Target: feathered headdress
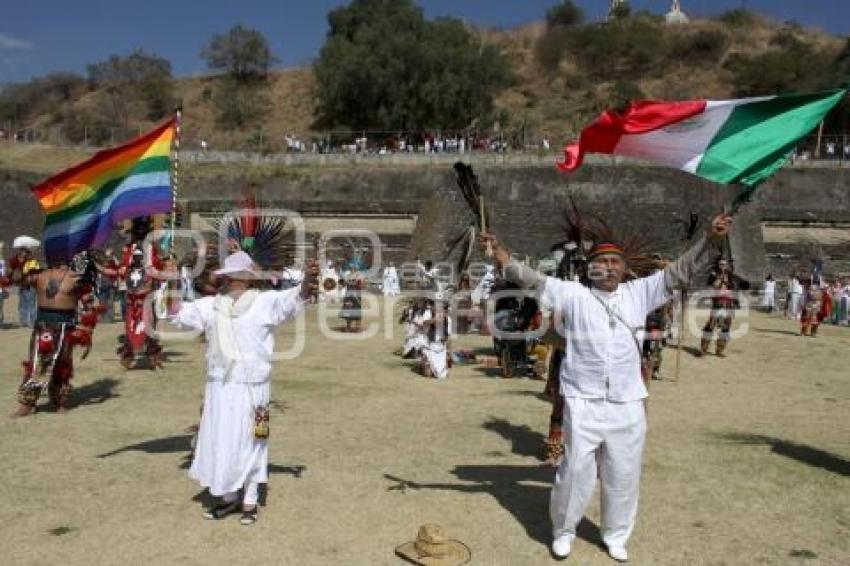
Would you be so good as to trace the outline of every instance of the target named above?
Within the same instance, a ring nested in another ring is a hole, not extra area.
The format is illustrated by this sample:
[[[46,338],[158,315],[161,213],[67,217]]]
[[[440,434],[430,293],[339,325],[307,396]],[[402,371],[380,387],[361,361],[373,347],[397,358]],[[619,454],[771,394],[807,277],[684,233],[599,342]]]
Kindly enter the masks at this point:
[[[566,233],[568,240],[574,242],[585,251],[588,260],[603,254],[618,254],[626,260],[630,276],[637,277],[649,274],[658,269],[659,262],[656,254],[650,254],[650,250],[657,247],[646,232],[625,223],[614,225],[598,214],[584,214],[574,199],[570,198],[569,205],[565,208]]]
[[[217,236],[209,246],[207,259],[209,267],[219,262],[219,242],[225,240],[230,252],[238,250],[246,252],[261,269],[274,271],[283,269],[290,257],[286,247],[286,221],[278,216],[264,216],[262,208],[258,207],[255,195],[250,194],[237,204],[241,207],[235,215],[226,215],[214,221]]]

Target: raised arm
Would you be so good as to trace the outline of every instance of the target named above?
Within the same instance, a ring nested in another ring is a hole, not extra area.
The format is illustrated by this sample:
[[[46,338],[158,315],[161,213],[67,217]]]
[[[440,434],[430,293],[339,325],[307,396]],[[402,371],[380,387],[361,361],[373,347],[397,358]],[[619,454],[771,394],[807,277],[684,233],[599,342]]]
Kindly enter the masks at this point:
[[[673,263],[667,266],[664,270],[653,275],[632,281],[628,285],[632,287],[640,298],[647,314],[662,306],[670,300],[677,288],[689,286],[695,275],[705,267],[715,254],[721,250],[724,240],[728,234],[732,221],[731,217],[727,215],[719,215],[712,220],[706,233],[701,237]]]
[[[706,266],[711,259],[713,252],[719,252],[722,248],[723,242],[728,235],[733,221],[731,216],[726,214],[720,214],[713,219],[706,233],[674,263],[666,267],[664,271],[664,283],[667,291],[671,292],[679,286],[688,286],[693,279],[694,275]]]
[[[548,278],[535,270],[511,258],[510,252],[505,248],[501,244],[494,235],[487,233],[482,233],[479,238],[481,245],[492,249],[493,257],[504,279],[519,286],[520,288],[528,290],[534,290],[538,295],[543,293]]]

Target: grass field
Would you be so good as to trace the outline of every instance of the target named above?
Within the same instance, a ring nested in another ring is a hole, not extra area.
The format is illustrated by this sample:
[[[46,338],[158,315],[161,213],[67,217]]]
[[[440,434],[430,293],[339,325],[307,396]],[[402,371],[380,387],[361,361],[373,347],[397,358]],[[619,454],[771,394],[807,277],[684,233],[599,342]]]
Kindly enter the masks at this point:
[[[218,564],[395,565],[394,547],[415,537],[419,524],[436,521],[472,548],[474,565],[550,565],[547,502],[554,470],[541,465],[539,456],[550,413],[539,380],[502,380],[479,366],[456,366],[447,382],[424,380],[392,353],[402,340],[397,327],[361,341],[335,341],[320,334],[316,306],[305,312],[306,345],[302,355],[274,369],[270,483],[258,525],[242,528],[235,519],[212,523],[201,519],[203,493],[186,475],[190,436],[185,430],[197,422],[203,387],[202,344],[196,341],[169,343],[171,357],[164,372],[121,371],[114,349],[120,324],[100,325],[91,357],[77,364],[73,410],[63,415],[43,411],[28,419],[0,419],[0,541],[5,565]],[[733,342],[727,359],[693,357],[694,338],[682,356],[681,380],[653,382],[638,525],[630,546],[632,565],[838,565],[850,563],[850,386],[847,369],[849,329],[824,327],[818,339],[797,337],[794,323],[772,315],[750,314],[747,335]],[[11,414],[28,332],[20,329],[0,330],[0,369],[5,377],[0,413]],[[599,502],[592,505],[569,564],[613,564],[598,544]],[[470,335],[459,340],[462,347],[487,348],[488,338]],[[293,326],[281,330],[280,350],[293,340]],[[673,372],[673,350],[665,352],[665,373]],[[6,303],[7,320],[15,318],[12,304]],[[331,313],[328,325],[338,327],[338,319]]]

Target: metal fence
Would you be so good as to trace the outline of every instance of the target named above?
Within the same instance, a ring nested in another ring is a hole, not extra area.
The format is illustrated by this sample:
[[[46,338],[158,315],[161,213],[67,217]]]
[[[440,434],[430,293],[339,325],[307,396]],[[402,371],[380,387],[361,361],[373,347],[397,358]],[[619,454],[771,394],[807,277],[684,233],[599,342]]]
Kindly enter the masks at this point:
[[[491,154],[520,153],[546,155],[559,152],[564,140],[555,141],[547,134],[526,129],[491,132],[387,131],[314,131],[303,133],[273,134],[266,128],[258,128],[239,131],[224,135],[207,136],[200,128],[183,127],[181,148],[202,154],[208,152],[219,155],[224,154],[247,153],[267,156],[290,155],[286,160],[301,161],[316,161],[308,155],[343,155],[361,157],[407,154],[427,155],[485,153]],[[29,128],[20,128],[13,122],[0,123],[0,142],[43,144],[62,147],[93,148],[108,147],[128,141],[144,133],[145,129],[141,127],[71,126],[63,125]],[[800,141],[794,153],[794,162],[819,161],[818,165],[844,167],[850,160],[850,133],[810,135]]]
[[[217,132],[213,134],[185,124],[182,133],[182,147],[195,150],[236,151],[264,153],[367,154],[383,155],[390,153],[450,153],[528,151],[548,151],[554,148],[549,136],[524,129],[489,132],[471,131],[466,132],[346,130],[312,131],[301,133],[274,133],[268,128],[254,128],[225,133]],[[0,140],[18,143],[34,143],[65,147],[108,147],[128,141],[144,133],[144,127],[112,127],[97,125],[57,125],[42,127],[20,127],[13,122],[0,123]]]

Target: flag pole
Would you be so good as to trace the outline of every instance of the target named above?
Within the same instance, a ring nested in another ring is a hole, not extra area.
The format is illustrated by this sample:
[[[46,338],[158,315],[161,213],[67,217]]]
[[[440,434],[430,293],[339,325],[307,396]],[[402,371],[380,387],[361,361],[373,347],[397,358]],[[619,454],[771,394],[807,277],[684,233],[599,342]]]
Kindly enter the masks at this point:
[[[174,238],[176,226],[177,204],[177,197],[179,188],[180,170],[179,150],[180,150],[182,127],[182,107],[178,107],[175,112],[175,134],[173,140],[172,147],[171,164],[172,206],[169,239],[169,248],[173,253],[174,247]]]

